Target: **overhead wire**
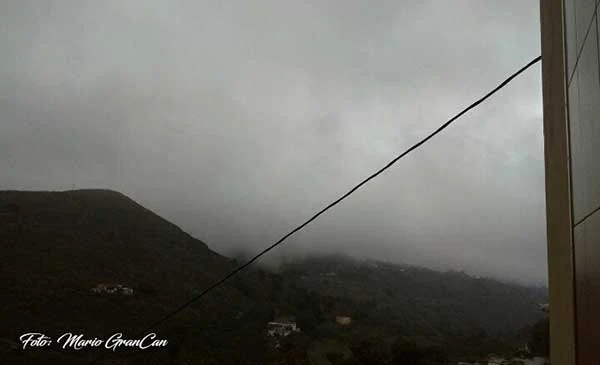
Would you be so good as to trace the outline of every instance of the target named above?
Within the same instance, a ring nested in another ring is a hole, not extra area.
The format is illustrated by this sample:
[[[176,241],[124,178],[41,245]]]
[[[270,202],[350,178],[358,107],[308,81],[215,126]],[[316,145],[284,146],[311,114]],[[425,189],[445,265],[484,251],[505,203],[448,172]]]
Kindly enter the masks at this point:
[[[213,290],[222,285],[229,279],[245,269],[256,261],[261,257],[281,244],[291,236],[302,229],[315,220],[324,213],[340,203],[366,184],[373,179],[378,176],[398,162],[402,158],[423,145],[445,129],[462,116],[479,105],[508,84],[522,73],[541,60],[541,56],[538,56],[519,69],[486,94],[474,102],[430,133],[425,137],[397,156],[384,166],[369,176],[353,187],[347,192],[332,202],[301,224],[286,234],[274,243],[261,251],[242,265],[239,266],[206,288],[204,290],[140,331],[138,335],[144,334],[160,325],[176,315],[200,299]]]

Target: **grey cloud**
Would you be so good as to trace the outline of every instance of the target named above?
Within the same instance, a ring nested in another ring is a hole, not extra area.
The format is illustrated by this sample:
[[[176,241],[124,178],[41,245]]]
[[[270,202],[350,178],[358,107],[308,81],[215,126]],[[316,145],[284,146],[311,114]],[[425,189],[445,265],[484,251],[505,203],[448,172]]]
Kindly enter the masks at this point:
[[[120,190],[186,229],[222,253],[241,248],[257,252],[368,175],[540,53],[538,2],[515,1],[372,1],[261,1],[228,3],[205,1],[63,1],[41,4],[36,1],[4,1],[0,6],[0,79],[0,170],[0,188],[65,189],[73,187],[102,187]],[[538,65],[481,106],[298,235],[271,257],[309,252],[343,251],[358,255],[404,261],[441,268],[461,267],[483,274],[536,283],[546,282],[543,159],[540,69]]]

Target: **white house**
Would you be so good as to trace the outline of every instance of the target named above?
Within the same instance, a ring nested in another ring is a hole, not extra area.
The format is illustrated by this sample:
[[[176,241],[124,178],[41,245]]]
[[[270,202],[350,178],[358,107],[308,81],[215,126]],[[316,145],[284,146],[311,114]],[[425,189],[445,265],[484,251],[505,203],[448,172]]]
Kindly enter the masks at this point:
[[[274,337],[284,337],[289,335],[294,332],[298,332],[301,330],[297,326],[293,318],[280,318],[273,321],[267,323],[267,332],[269,336]]]

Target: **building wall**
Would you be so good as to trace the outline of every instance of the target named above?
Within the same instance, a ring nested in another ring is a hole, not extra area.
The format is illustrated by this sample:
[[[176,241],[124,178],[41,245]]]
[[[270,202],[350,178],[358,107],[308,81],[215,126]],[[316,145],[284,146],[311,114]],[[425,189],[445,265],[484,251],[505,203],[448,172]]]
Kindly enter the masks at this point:
[[[578,364],[600,363],[600,186],[600,61],[598,15],[598,0],[565,0],[565,41],[567,45],[567,101],[571,163],[571,184],[575,281],[576,335]]]
[[[600,44],[598,14],[599,0],[541,0],[542,38],[542,69],[543,77],[547,223],[550,291],[551,343],[552,364],[600,364]]]

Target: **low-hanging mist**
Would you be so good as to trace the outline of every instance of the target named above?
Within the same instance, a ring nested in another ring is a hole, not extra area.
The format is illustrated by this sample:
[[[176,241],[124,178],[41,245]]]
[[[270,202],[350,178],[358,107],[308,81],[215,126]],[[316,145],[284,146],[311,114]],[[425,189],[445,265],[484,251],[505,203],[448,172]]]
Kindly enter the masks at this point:
[[[265,0],[222,4],[208,1],[62,1],[47,2],[15,0],[0,3],[0,46],[3,50],[0,66],[0,189],[61,190],[76,188],[102,188],[119,190],[182,227],[220,253],[255,252],[263,249],[370,174],[540,53],[538,3],[517,1],[334,1],[284,2]],[[520,282],[543,284],[547,279],[545,236],[543,147],[540,67],[536,66],[488,101],[270,254],[265,260],[278,260],[283,256],[334,252],[445,269],[453,268]]]

